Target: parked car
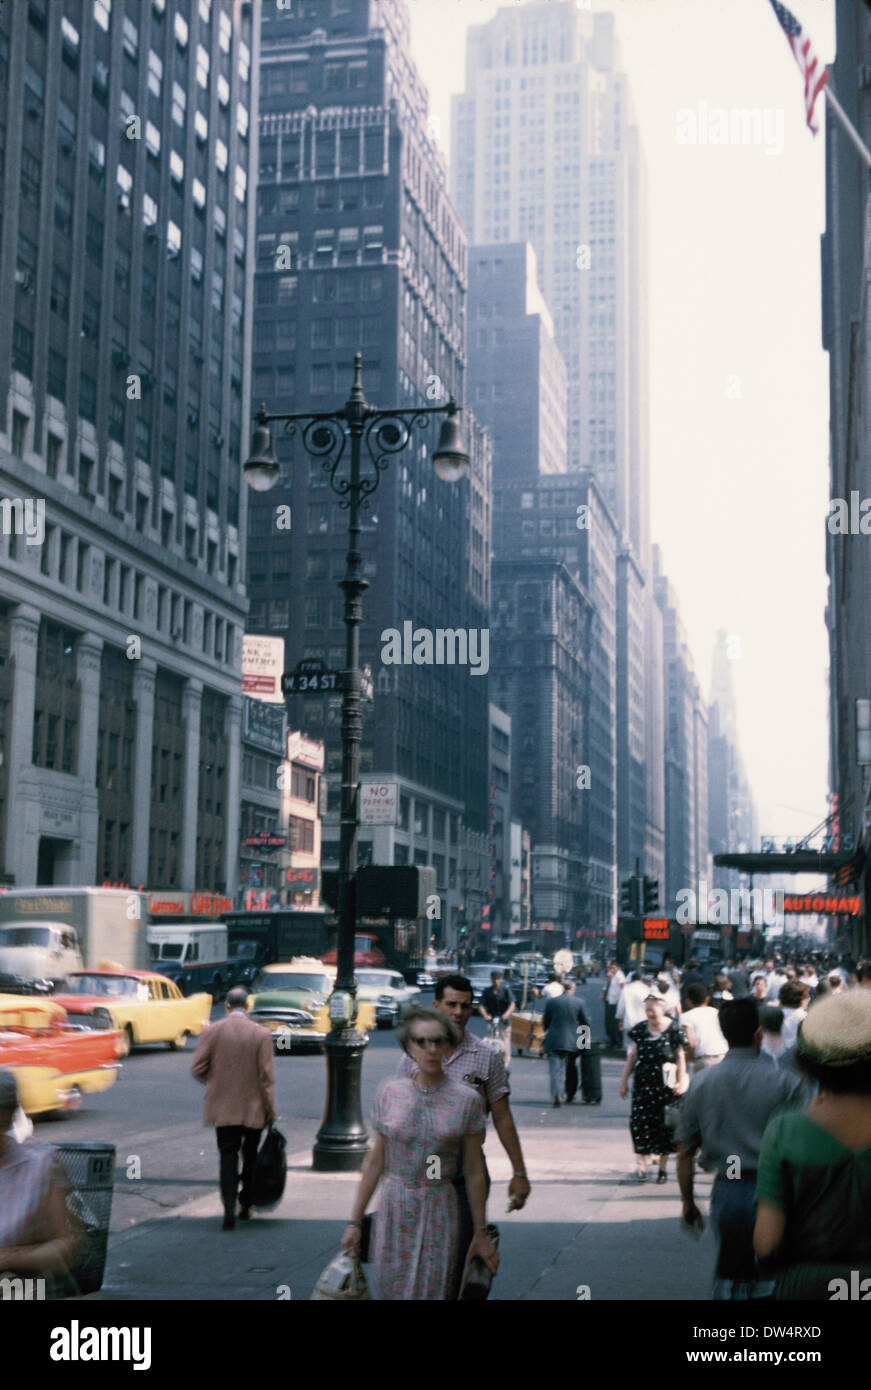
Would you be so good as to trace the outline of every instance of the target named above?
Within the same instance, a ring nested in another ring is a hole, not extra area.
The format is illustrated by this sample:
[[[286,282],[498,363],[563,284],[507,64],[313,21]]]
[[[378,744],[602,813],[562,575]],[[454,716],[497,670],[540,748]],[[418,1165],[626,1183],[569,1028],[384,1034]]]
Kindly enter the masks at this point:
[[[175,983],[163,975],[148,971],[124,971],[107,968],[72,973],[68,978],[66,992],[52,996],[71,1016],[88,1027],[97,1030],[117,1029],[121,1031],[125,1056],[136,1045],[166,1041],[174,1051],[186,1048],[189,1036],[198,1036],[209,1022],[213,1000],[210,994],[200,993],[184,997]]]
[[[298,1051],[307,1047],[320,1048],[330,1030],[329,999],[336,976],[336,967],[322,964],[317,958],[298,957],[286,963],[277,963],[264,966],[252,983],[247,1005],[250,1016],[272,1032],[276,1048],[281,1051]],[[364,999],[359,1005],[356,1026],[361,1032],[376,1028],[375,1004]]]
[[[376,1026],[395,1026],[398,1021],[403,1007],[417,997],[422,992],[418,986],[407,984],[403,976],[397,971],[362,968],[355,971],[358,988],[357,993],[358,1000],[365,1000],[375,1003]]]
[[[79,1108],[84,1094],[107,1090],[116,1081],[124,1048],[123,1036],[116,1030],[97,1033],[68,1023],[65,1011],[56,1001],[0,995],[0,1066],[10,1069],[16,1077],[22,1109],[29,1115],[58,1111],[72,1111]]]

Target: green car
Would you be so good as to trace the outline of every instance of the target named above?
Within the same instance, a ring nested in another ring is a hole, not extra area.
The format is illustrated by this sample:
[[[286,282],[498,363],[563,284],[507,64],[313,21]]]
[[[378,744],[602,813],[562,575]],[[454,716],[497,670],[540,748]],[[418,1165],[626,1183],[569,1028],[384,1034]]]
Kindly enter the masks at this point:
[[[336,976],[336,969],[312,958],[296,958],[289,963],[266,965],[253,980],[248,1001],[249,1016],[271,1030],[277,1052],[296,1051],[308,1048],[320,1049],[330,1029],[329,1000]],[[360,1002],[356,1026],[363,1031],[375,1027],[375,1009],[372,1003]]]

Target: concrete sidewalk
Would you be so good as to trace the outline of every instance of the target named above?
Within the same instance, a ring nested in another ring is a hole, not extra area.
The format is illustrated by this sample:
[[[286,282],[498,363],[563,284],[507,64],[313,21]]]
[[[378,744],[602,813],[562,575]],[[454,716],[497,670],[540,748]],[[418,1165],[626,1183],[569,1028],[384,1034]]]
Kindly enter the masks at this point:
[[[708,1300],[715,1254],[709,1230],[699,1242],[682,1233],[674,1157],[670,1159],[668,1183],[637,1185],[631,1181],[632,1162],[627,1127],[629,1105],[615,1098],[619,1062],[605,1060],[606,1099],[604,1107],[571,1106],[556,1110],[534,1101],[520,1100],[513,1106],[534,1191],[525,1210],[506,1214],[510,1164],[494,1133],[487,1136],[487,1158],[493,1184],[487,1215],[500,1226],[502,1266],[491,1293],[492,1300],[577,1300],[587,1287],[592,1300]],[[111,1237],[104,1289],[87,1300],[276,1300],[283,1285],[294,1300],[309,1299],[319,1274],[336,1253],[350,1209],[357,1176],[312,1173],[310,1149],[291,1154],[285,1195],[278,1209],[223,1233],[216,1172],[216,1191]],[[706,1212],[711,1179],[697,1174],[696,1194]]]

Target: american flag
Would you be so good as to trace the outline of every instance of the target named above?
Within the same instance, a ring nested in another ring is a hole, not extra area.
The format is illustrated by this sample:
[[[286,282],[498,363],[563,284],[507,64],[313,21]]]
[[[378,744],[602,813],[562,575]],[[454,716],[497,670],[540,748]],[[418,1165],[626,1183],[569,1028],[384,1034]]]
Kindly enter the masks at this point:
[[[773,10],[788,40],[791,49],[804,78],[804,93],[807,124],[814,135],[818,132],[818,126],[814,121],[814,110],[817,98],[828,80],[828,71],[813,49],[810,39],[804,36],[802,28],[795,16],[778,0],[771,0]]]

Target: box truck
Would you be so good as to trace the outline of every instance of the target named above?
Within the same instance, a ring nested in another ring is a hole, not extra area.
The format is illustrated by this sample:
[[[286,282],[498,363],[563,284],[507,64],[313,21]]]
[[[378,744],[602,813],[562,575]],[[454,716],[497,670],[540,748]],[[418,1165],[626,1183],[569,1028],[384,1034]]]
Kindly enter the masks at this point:
[[[131,890],[90,887],[11,889],[0,895],[0,993],[50,993],[64,985],[69,972],[109,961],[125,969],[147,969],[149,965],[145,929],[145,894]]]

